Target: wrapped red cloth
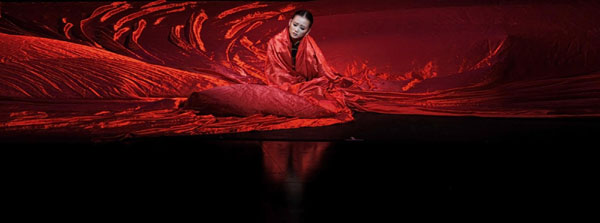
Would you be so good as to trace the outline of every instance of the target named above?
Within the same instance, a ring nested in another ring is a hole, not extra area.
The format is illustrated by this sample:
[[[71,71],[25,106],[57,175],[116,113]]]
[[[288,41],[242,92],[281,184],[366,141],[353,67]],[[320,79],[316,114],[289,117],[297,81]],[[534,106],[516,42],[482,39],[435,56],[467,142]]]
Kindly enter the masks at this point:
[[[285,88],[289,88],[294,85],[303,87],[312,86],[331,87],[332,84],[342,76],[335,72],[327,63],[325,58],[319,47],[311,36],[307,34],[304,38],[301,39],[296,57],[296,66],[294,70],[292,63],[291,49],[292,45],[287,28],[285,28],[271,39],[267,44],[267,63],[265,68],[267,80],[269,85],[276,85]]]
[[[240,116],[248,116],[254,114],[263,114],[305,118],[328,117],[334,116],[342,120],[352,120],[351,111],[345,103],[343,93],[337,90],[338,87],[348,87],[353,83],[352,79],[343,77],[328,65],[323,54],[312,37],[308,35],[304,36],[300,42],[296,58],[296,67],[292,66],[291,41],[286,28],[269,40],[267,46],[267,63],[265,69],[265,73],[268,86],[240,84],[218,87],[192,94],[186,104],[188,108],[199,110],[201,114],[211,114],[221,116],[233,115]]]

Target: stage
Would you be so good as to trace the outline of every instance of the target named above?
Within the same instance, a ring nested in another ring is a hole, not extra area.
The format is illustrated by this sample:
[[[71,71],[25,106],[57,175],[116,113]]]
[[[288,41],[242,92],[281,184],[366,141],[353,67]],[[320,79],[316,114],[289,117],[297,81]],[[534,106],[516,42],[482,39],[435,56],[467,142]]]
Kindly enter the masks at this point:
[[[140,220],[246,222],[376,222],[409,220],[462,221],[519,221],[562,220],[571,222],[592,212],[596,189],[597,163],[595,155],[600,127],[600,30],[598,23],[600,6],[596,1],[542,1],[528,0],[468,1],[288,1],[242,2],[225,1],[175,2],[161,0],[121,2],[0,2],[0,133],[3,197],[9,212],[23,220],[39,216],[47,220]],[[352,79],[352,85],[313,86],[302,83],[275,85],[267,81],[268,41],[286,28],[290,16],[298,9],[308,9],[315,15],[308,60],[317,58],[314,69]]]
[[[3,141],[3,157],[13,203],[44,211],[50,216],[61,217],[67,213],[51,211],[57,202],[66,203],[61,209],[89,214],[125,212],[147,216],[163,216],[167,210],[181,213],[176,218],[190,218],[202,221],[216,216],[223,221],[270,222],[313,222],[354,220],[377,221],[419,218],[436,220],[445,219],[483,220],[520,218],[531,219],[573,219],[573,213],[587,213],[590,207],[584,204],[594,190],[594,138],[600,131],[599,119],[592,118],[532,119],[390,115],[369,113],[355,113],[356,121],[332,126],[200,136],[151,137],[99,143],[70,141],[56,137],[45,141],[33,137]],[[35,206],[31,207],[30,200],[36,200]]]

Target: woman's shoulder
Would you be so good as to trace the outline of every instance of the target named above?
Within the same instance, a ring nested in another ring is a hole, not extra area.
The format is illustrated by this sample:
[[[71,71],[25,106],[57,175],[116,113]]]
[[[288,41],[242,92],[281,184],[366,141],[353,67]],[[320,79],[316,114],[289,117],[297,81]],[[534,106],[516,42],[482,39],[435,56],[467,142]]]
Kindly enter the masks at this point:
[[[272,36],[267,42],[267,44],[271,45],[275,43],[276,41],[277,43],[276,37],[278,36],[274,35],[276,36]]]
[[[270,38],[268,42],[282,42],[286,40],[286,38],[290,38],[289,37],[287,34],[287,29],[285,29],[277,33]]]
[[[280,49],[277,51],[280,51],[281,49],[288,48],[286,47],[288,43],[284,41],[286,41],[286,40],[282,38],[278,35],[276,35],[267,41],[267,45],[276,49]]]

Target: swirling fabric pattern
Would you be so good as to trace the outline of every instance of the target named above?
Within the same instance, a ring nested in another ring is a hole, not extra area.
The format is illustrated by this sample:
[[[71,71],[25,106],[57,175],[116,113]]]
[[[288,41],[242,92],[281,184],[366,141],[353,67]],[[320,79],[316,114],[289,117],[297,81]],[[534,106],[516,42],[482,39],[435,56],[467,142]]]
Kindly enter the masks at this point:
[[[88,140],[101,140],[139,136],[190,135],[321,126],[352,121],[352,112],[493,117],[565,117],[596,116],[600,115],[600,27],[597,23],[600,4],[594,1],[501,1],[485,4],[468,1],[441,2],[365,1],[260,2],[169,2],[160,0],[151,2],[70,2],[0,3],[0,133],[5,137],[36,135],[77,137]],[[357,80],[351,87],[336,87],[322,98],[291,82],[284,91],[293,95],[283,98],[269,95],[280,104],[261,102],[264,106],[275,105],[268,114],[243,111],[217,114],[181,108],[195,92],[227,92],[237,88],[260,95],[269,84],[267,73],[268,41],[284,29],[291,14],[298,9],[309,9],[316,17],[310,36],[325,61],[314,75],[327,76],[334,74]],[[296,110],[306,102],[343,115],[307,115],[289,116],[277,108]],[[307,101],[285,101],[295,96]]]

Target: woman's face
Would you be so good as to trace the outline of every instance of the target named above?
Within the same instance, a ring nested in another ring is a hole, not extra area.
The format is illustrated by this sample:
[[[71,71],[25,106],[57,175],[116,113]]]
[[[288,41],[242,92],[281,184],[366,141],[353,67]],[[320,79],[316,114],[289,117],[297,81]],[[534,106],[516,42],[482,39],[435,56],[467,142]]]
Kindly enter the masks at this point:
[[[290,18],[289,27],[289,33],[293,40],[294,39],[300,39],[306,35],[310,31],[309,24],[310,26],[310,21],[304,17],[296,15],[291,20]]]

